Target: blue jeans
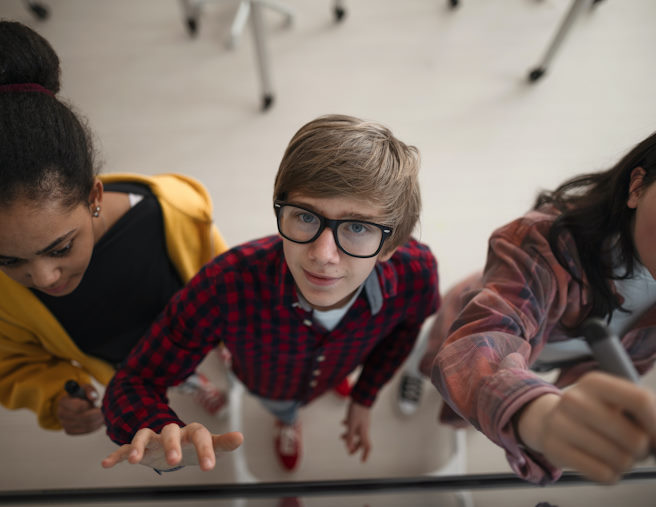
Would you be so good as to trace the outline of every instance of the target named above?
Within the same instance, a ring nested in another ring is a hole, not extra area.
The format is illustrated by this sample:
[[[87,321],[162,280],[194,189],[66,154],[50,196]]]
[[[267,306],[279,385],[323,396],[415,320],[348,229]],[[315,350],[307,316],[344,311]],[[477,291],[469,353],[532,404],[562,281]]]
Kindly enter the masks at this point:
[[[275,416],[278,420],[287,425],[292,425],[296,421],[298,409],[300,408],[301,402],[293,400],[275,400],[263,398],[258,398],[265,408]]]

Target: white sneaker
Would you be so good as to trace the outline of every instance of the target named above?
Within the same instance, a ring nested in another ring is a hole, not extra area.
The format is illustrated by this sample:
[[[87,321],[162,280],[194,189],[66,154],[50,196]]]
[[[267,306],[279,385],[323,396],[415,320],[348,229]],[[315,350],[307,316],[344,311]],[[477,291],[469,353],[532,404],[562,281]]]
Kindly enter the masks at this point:
[[[399,384],[398,399],[398,408],[403,415],[409,416],[414,414],[418,409],[421,397],[423,385],[423,379],[420,377],[413,374],[403,373]]]

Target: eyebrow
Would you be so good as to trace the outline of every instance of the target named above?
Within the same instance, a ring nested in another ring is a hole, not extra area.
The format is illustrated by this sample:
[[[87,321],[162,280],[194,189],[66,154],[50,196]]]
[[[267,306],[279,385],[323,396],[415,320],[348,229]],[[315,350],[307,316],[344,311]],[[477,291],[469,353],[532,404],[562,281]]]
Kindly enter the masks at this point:
[[[36,252],[36,255],[41,255],[48,252],[56,246],[63,241],[67,239],[74,234],[78,230],[76,228],[61,236],[55,240],[46,247]],[[18,259],[17,257],[2,255],[4,254],[0,254],[0,258],[5,259]]]
[[[382,220],[382,217],[376,217],[353,212],[343,213],[340,218],[335,220],[348,220],[359,221],[376,222],[376,220]],[[291,205],[300,206],[308,209],[315,213],[325,217],[326,214],[318,210],[313,206],[306,203],[287,202]]]
[[[36,252],[37,255],[40,255],[46,253],[53,248],[66,239],[67,239],[77,231],[77,229],[74,229],[54,240],[53,242],[43,249]]]

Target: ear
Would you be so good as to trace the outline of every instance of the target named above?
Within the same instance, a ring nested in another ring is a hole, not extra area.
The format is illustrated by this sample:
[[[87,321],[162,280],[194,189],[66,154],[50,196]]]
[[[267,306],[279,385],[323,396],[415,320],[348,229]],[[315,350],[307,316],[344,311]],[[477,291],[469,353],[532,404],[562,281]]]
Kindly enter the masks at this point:
[[[100,179],[96,177],[94,180],[94,182],[88,198],[89,207],[92,212],[96,207],[101,205],[103,197],[104,188],[102,183]]]
[[[379,254],[378,259],[379,262],[385,262],[389,260],[394,254],[396,251],[398,247],[395,247],[395,248],[388,252],[384,254]]]
[[[630,208],[635,209],[642,194],[642,187],[644,179],[646,172],[642,167],[637,167],[632,170],[630,177],[629,196],[628,194],[627,206]]]

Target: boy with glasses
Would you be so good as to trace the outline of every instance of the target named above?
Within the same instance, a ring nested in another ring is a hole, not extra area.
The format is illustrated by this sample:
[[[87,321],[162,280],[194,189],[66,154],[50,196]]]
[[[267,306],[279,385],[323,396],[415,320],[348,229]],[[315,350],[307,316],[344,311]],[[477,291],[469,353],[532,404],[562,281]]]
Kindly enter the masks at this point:
[[[280,234],[240,245],[210,262],[172,301],[119,371],[106,390],[103,408],[110,438],[123,446],[102,462],[107,468],[127,458],[131,463],[140,463],[147,445],[160,442],[169,465],[176,466],[182,458],[181,443],[194,443],[202,470],[214,468],[214,448],[225,449],[241,444],[241,434],[212,435],[198,422],[186,426],[166,404],[165,392],[191,372],[207,353],[221,343],[231,352],[233,372],[276,418],[276,453],[287,470],[296,468],[301,451],[298,409],[338,384],[359,365],[363,368],[352,390],[342,437],[350,454],[361,451],[363,462],[370,452],[370,409],[380,389],[394,374],[412,348],[424,319],[437,310],[439,301],[436,262],[429,248],[410,237],[419,217],[421,203],[418,182],[419,155],[416,149],[397,140],[386,127],[352,117],[332,115],[319,118],[303,126],[292,139],[283,157],[274,185],[274,209]]]

